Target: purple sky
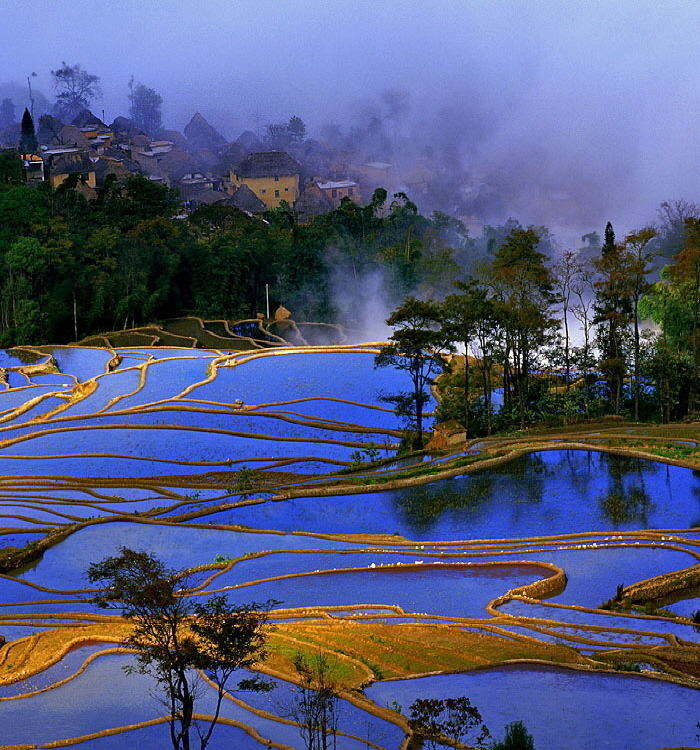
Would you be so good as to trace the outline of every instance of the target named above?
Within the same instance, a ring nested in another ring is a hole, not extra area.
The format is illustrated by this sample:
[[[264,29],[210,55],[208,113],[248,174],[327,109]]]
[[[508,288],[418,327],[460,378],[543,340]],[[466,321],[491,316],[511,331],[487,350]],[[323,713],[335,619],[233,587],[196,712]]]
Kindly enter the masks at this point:
[[[571,194],[580,183],[582,202],[595,189],[603,192],[629,228],[652,220],[659,201],[683,197],[700,201],[699,82],[696,72],[700,53],[700,2],[693,0],[461,0],[102,0],[98,3],[81,0],[2,0],[0,39],[0,95],[9,82],[26,86],[26,76],[35,70],[34,86],[51,97],[50,69],[77,62],[102,78],[103,99],[92,108],[108,120],[127,112],[127,83],[130,76],[162,93],[165,125],[181,129],[197,109],[230,139],[242,131],[299,114],[313,130],[330,121],[347,124],[357,120],[387,87],[408,89],[412,105],[404,130],[459,137],[468,166],[513,163],[541,173],[548,184]]]

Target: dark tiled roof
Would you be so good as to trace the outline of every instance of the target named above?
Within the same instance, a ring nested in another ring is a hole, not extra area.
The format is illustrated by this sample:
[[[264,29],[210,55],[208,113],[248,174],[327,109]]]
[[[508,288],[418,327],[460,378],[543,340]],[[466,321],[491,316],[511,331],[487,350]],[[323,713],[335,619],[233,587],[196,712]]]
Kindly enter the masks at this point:
[[[119,115],[110,125],[110,129],[116,133],[121,133],[130,136],[138,135],[143,133],[134,123],[133,121],[128,118]]]
[[[50,164],[50,172],[53,174],[62,174],[83,173],[95,171],[95,166],[87,156],[83,154],[60,154],[52,157]]]
[[[300,165],[285,152],[278,151],[255,153],[251,154],[234,168],[234,173],[242,178],[256,178],[294,175],[300,173]]]
[[[104,123],[89,110],[84,108],[73,120],[71,124],[79,128],[91,126],[97,126],[98,128],[106,130],[107,128],[106,124]]]
[[[213,149],[226,145],[226,139],[211,125],[207,121],[198,111],[191,119],[184,129],[184,135],[198,148]]]
[[[268,209],[263,201],[257,197],[253,191],[246,185],[243,185],[238,188],[233,196],[226,201],[228,205],[232,205],[241,210],[251,213],[261,213]]]

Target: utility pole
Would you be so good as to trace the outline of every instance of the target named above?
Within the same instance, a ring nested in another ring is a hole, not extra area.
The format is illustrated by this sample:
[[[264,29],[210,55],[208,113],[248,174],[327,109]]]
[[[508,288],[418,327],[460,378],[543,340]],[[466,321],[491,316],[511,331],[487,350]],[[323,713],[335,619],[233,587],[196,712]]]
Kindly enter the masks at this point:
[[[33,71],[27,78],[29,94],[30,104],[30,113],[33,120],[34,114],[34,101],[32,89],[31,84],[31,77],[37,77],[37,74]]]

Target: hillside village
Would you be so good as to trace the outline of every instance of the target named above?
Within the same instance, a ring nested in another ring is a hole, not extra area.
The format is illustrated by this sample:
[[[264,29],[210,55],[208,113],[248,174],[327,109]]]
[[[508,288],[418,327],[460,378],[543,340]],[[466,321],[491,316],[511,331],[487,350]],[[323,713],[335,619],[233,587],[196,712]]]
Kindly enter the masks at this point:
[[[309,219],[337,208],[345,196],[358,204],[380,186],[392,191],[410,190],[414,193],[426,189],[431,173],[424,169],[398,178],[391,164],[372,160],[372,155],[361,151],[340,151],[321,141],[304,137],[303,131],[289,134],[282,144],[285,148],[270,148],[269,139],[263,140],[249,129],[230,143],[198,112],[193,116],[182,132],[167,129],[155,141],[126,117],[117,117],[109,126],[88,109],[84,109],[68,124],[51,115],[42,115],[36,134],[38,148],[24,154],[19,146],[21,133],[17,124],[0,130],[0,148],[17,149],[22,159],[26,178],[29,183],[48,181],[55,189],[71,175],[77,175],[76,189],[89,199],[97,197],[97,191],[110,174],[121,180],[138,173],[152,181],[178,190],[186,210],[190,212],[203,204],[230,205],[254,215],[277,207],[284,201],[295,208],[299,220]]]

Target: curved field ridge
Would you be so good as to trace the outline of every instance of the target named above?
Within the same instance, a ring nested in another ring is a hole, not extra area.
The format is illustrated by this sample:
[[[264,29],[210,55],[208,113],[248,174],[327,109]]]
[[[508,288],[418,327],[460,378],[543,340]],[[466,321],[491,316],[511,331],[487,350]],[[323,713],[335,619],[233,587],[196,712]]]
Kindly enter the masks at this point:
[[[121,646],[129,627],[115,612],[96,609],[83,574],[89,564],[126,546],[151,551],[171,566],[191,570],[189,598],[221,593],[235,603],[273,598],[282,602],[272,614],[268,659],[256,668],[278,680],[278,699],[230,697],[220,720],[221,746],[298,748],[299,730],[283,709],[295,653],[325,651],[336,665],[344,706],[338,741],[341,747],[399,748],[408,729],[405,716],[387,708],[427,674],[450,673],[487,718],[495,735],[513,717],[495,709],[489,694],[470,687],[495,666],[528,675],[509,688],[509,704],[529,707],[528,696],[547,693],[552,678],[566,682],[568,714],[576,728],[597,689],[639,696],[639,706],[674,695],[673,722],[662,719],[635,747],[680,747],[693,737],[700,695],[700,635],[688,618],[664,607],[692,613],[692,598],[699,596],[700,498],[700,431],[693,426],[588,425],[531,436],[472,441],[435,454],[396,457],[403,426],[382,397],[408,388],[402,373],[372,367],[379,344],[294,347],[256,321],[179,320],[110,337],[111,348],[56,347],[33,351],[30,365],[8,352],[17,384],[0,393],[0,631],[0,703],[8,730],[3,743],[115,748],[129,744],[157,745],[164,735],[162,707],[144,699],[152,685],[120,670],[131,657]],[[295,341],[342,339],[342,331],[291,323],[279,331]],[[534,706],[527,725],[550,747],[545,708]],[[566,748],[586,748],[603,741],[596,735],[570,731]],[[635,708],[620,726],[645,718]],[[634,683],[620,673],[640,669]],[[210,701],[206,692],[199,710],[206,715]],[[554,664],[576,671],[546,671]],[[630,744],[621,733],[613,746]],[[158,339],[168,348],[148,349]]]

